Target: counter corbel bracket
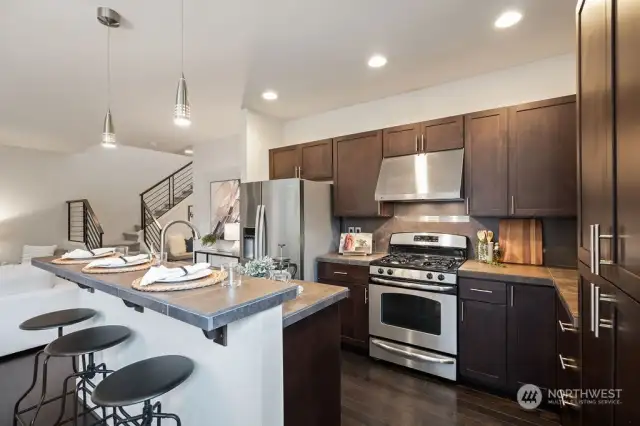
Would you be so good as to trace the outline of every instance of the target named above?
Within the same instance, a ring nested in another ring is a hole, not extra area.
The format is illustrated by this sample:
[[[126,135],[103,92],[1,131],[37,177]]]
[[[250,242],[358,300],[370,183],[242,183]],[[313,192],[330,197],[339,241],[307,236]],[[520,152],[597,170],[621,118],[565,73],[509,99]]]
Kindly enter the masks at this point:
[[[136,311],[142,313],[144,312],[144,307],[123,299],[123,302],[127,307],[132,308]]]
[[[85,290],[86,290],[90,293],[94,293],[95,291],[95,289],[91,287],[86,286],[78,283],[75,283],[80,289]]]
[[[207,339],[212,340],[213,342],[226,347],[227,345],[227,325],[223,326],[210,331],[203,330],[203,333]]]

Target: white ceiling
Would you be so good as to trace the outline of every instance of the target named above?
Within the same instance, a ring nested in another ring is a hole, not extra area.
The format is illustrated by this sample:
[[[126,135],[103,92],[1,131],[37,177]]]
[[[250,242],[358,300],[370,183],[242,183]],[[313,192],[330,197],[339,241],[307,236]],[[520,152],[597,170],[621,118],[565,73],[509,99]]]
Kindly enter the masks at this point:
[[[574,0],[185,0],[185,72],[190,92],[193,125],[186,130],[174,127],[171,116],[180,67],[180,0],[65,0],[52,7],[50,0],[0,0],[0,144],[56,150],[77,151],[98,143],[106,107],[106,28],[96,23],[96,6],[108,6],[118,11],[125,19],[121,28],[112,30],[112,110],[119,143],[169,151],[239,132],[242,106],[286,120],[516,65],[574,50]],[[524,20],[514,28],[496,31],[492,23],[499,13],[511,7],[523,11]],[[372,53],[383,53],[390,60],[385,68],[368,69],[366,61]],[[267,88],[277,91],[280,97],[276,102],[265,102],[259,95]]]

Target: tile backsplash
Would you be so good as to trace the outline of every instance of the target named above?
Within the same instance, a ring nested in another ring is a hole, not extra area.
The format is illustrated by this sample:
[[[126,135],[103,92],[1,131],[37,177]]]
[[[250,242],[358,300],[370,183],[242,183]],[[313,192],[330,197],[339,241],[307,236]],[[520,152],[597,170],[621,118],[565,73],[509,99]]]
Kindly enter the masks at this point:
[[[475,248],[477,241],[477,231],[483,229],[491,230],[495,233],[494,241],[499,239],[498,231],[500,218],[466,217],[464,203],[448,202],[444,203],[396,203],[395,208],[395,216],[391,218],[342,218],[342,232],[346,232],[349,226],[360,226],[363,232],[373,233],[374,252],[387,252],[391,234],[399,232],[436,232],[463,235],[469,239],[470,258],[475,258]],[[548,266],[575,267],[577,263],[577,247],[576,236],[577,224],[575,219],[553,218],[542,219],[543,229],[544,264]]]

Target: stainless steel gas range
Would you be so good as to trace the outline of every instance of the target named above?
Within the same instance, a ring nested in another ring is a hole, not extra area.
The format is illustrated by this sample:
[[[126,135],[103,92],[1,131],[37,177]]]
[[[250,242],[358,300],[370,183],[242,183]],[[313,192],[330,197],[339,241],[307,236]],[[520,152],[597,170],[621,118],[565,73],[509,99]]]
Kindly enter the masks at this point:
[[[456,380],[457,332],[457,270],[467,258],[467,240],[464,236],[434,233],[396,233],[391,236],[389,255],[370,263],[369,286],[369,352],[372,357],[385,360],[452,380]]]

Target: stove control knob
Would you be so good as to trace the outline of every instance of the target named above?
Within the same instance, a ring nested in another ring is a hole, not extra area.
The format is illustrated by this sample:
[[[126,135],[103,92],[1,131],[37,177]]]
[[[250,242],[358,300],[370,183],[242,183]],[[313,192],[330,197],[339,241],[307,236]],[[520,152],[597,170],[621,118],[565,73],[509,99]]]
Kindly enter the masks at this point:
[[[393,274],[393,270],[392,269],[388,269],[387,272],[388,275],[392,275]]]
[[[445,279],[445,276],[443,274],[439,274],[437,278],[441,281]]]
[[[426,279],[431,279],[433,278],[433,274],[429,272],[430,273],[427,273],[426,277],[428,278]]]
[[[377,272],[379,273],[377,274],[382,274],[384,273],[384,269],[380,268],[378,268]]]

